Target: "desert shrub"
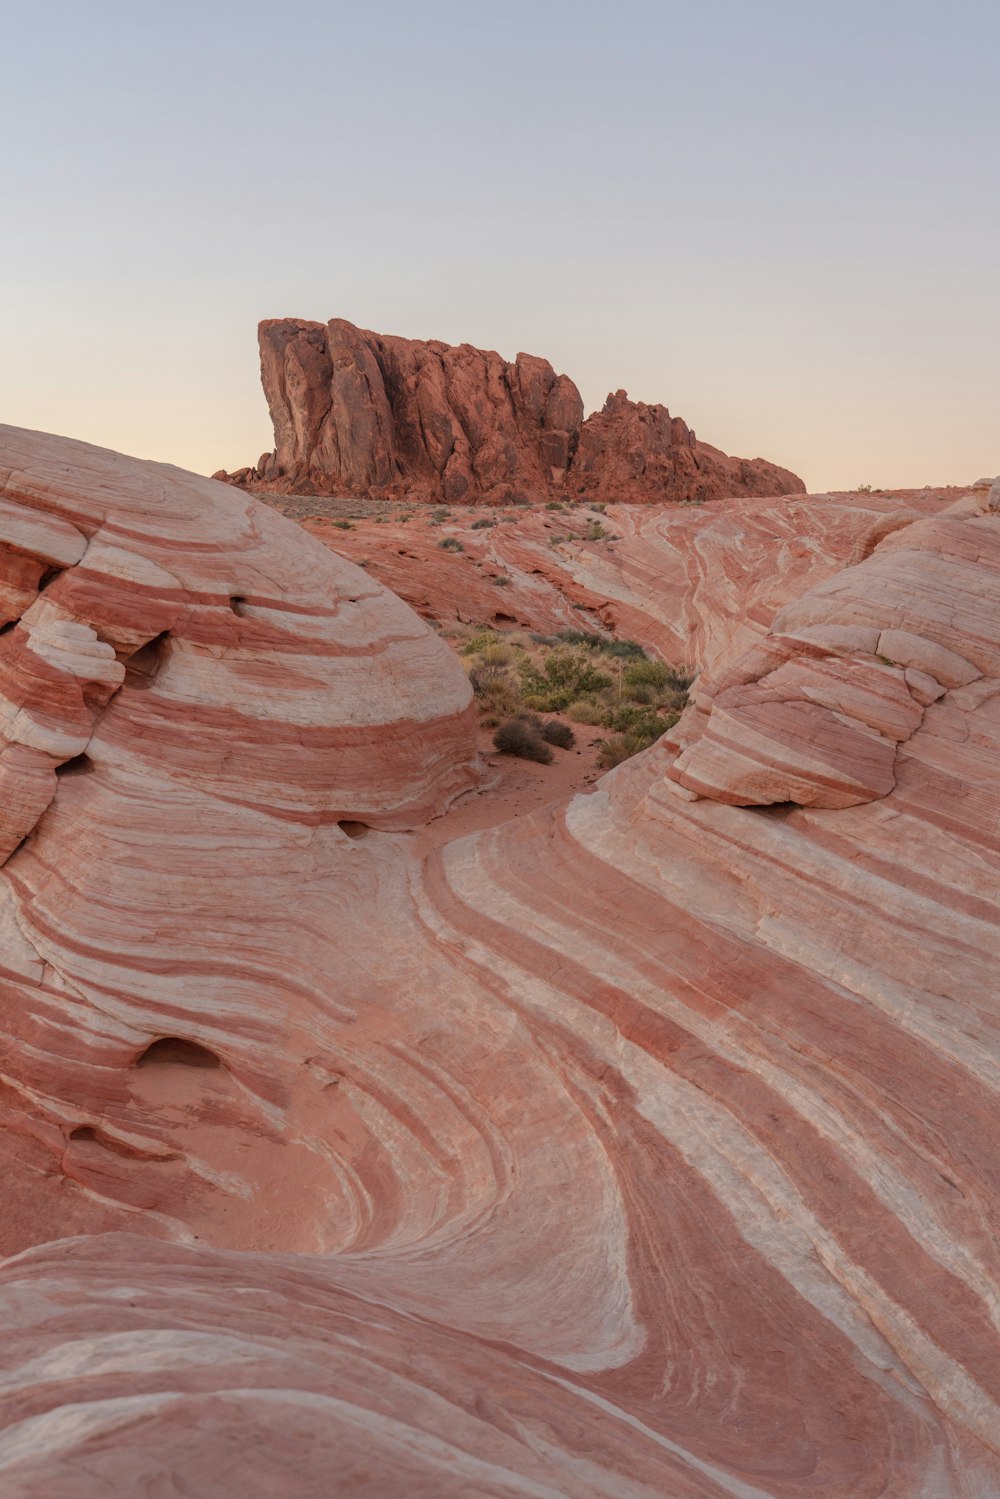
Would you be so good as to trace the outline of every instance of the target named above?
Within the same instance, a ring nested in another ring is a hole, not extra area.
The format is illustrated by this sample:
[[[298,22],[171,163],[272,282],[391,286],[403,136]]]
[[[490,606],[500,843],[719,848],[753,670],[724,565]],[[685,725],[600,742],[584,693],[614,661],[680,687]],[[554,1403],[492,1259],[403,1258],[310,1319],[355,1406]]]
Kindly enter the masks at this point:
[[[543,725],[542,732],[542,738],[548,743],[565,750],[573,748],[576,742],[575,735],[569,725],[558,720],[551,720]]]
[[[599,726],[603,724],[605,711],[597,702],[592,699],[582,698],[570,703],[565,710],[566,716],[578,723],[590,726]]]
[[[561,642],[571,645],[585,646],[589,649],[614,657],[646,659],[646,653],[643,647],[634,641],[618,640],[592,632],[568,629],[559,632],[556,637],[539,637],[544,643],[553,644]]]
[[[623,676],[623,683],[626,688],[649,688],[661,690],[671,684],[672,672],[665,662],[643,658],[629,665]]]
[[[452,552],[459,553],[464,552],[464,546],[457,538],[451,537],[446,537],[437,544],[439,548]]]
[[[493,581],[496,586],[505,587],[510,586],[511,580],[509,576],[498,574],[493,576]]]
[[[469,679],[475,695],[479,697],[488,696],[495,683],[507,682],[507,673],[503,667],[487,664],[476,664],[469,669]]]
[[[497,667],[505,667],[511,664],[515,657],[515,651],[511,645],[504,642],[490,642],[482,647],[479,653],[481,661],[486,665]]]
[[[495,519],[486,517],[475,520],[471,524],[470,529],[475,530],[494,527],[497,523]]]
[[[463,645],[462,654],[467,655],[478,654],[489,646],[498,643],[498,637],[494,631],[486,631],[474,635]]]
[[[588,508],[594,511],[598,511],[602,514],[606,512],[606,503],[602,502],[591,502]]]
[[[592,520],[588,526],[584,534],[584,539],[590,541],[595,541],[603,539],[607,539],[608,534],[599,520]]]
[[[551,511],[561,511],[567,509],[565,502],[558,500],[551,500],[546,502],[545,509]]]
[[[354,527],[350,521],[339,519],[331,522],[332,526],[341,529],[347,530],[354,529]]]
[[[599,670],[584,652],[561,648],[552,651],[542,664],[541,671],[528,659],[520,665],[525,702],[530,707],[542,712],[560,712],[576,699],[590,693],[595,693],[612,686],[611,678]]]
[[[601,744],[598,751],[597,762],[602,769],[611,769],[642,750],[649,747],[649,741],[643,740],[641,736],[628,735],[619,733],[613,735]]]
[[[522,709],[520,686],[516,677],[505,667],[477,663],[469,667],[469,679],[479,707],[483,723],[488,727],[495,726],[507,718],[517,715]]]
[[[678,714],[661,715],[654,707],[630,703],[624,703],[607,709],[603,721],[605,726],[617,732],[645,737],[650,744],[677,720]]]
[[[493,737],[494,746],[501,753],[508,754],[546,764],[552,762],[553,756],[551,750],[542,738],[537,728],[523,717],[513,717],[500,724]]]

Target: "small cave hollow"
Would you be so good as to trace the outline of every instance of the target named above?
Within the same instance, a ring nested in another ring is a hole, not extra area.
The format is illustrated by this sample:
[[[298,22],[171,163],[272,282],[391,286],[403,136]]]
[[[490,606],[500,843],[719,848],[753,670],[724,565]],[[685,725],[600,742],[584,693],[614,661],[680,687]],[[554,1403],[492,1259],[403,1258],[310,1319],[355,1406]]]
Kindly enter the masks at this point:
[[[94,773],[94,764],[86,753],[81,753],[56,766],[56,774],[59,779],[77,775],[84,775]]]
[[[151,1043],[136,1059],[134,1065],[138,1068],[161,1066],[181,1066],[205,1069],[220,1069],[223,1063],[217,1054],[199,1043],[179,1037],[162,1037]]]
[[[229,598],[229,603],[233,613],[241,617],[246,615],[246,611],[247,600],[245,596],[234,595]]]
[[[128,682],[132,685],[149,682],[157,675],[164,661],[168,642],[170,637],[169,631],[163,631],[129,656],[125,662]]]
[[[38,592],[40,593],[46,590],[51,583],[61,576],[66,569],[62,567],[50,566],[43,570],[39,578],[38,586]]]
[[[69,1133],[69,1141],[97,1141],[99,1137],[96,1130],[91,1126],[87,1125],[83,1125],[75,1128]]]
[[[340,829],[349,838],[353,840],[358,840],[366,836],[370,830],[369,825],[359,821],[347,819],[339,821],[338,825]]]

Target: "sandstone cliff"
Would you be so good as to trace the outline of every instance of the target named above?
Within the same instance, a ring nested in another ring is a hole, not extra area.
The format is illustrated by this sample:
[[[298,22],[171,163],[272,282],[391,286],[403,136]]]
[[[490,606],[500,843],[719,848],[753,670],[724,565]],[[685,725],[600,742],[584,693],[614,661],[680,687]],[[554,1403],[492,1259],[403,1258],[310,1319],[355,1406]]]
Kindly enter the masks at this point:
[[[449,502],[495,500],[512,494],[537,499],[563,491],[600,500],[663,501],[701,500],[726,495],[792,494],[805,488],[797,476],[762,459],[736,460],[697,440],[694,433],[663,406],[631,402],[623,391],[610,395],[603,409],[584,421],[582,400],[574,383],[542,359],[521,353],[511,364],[492,351],[374,334],[338,318],[323,324],[282,318],[259,324],[262,381],[274,425],[275,448],[255,466],[228,477],[238,483],[310,494],[364,495],[413,494]]]

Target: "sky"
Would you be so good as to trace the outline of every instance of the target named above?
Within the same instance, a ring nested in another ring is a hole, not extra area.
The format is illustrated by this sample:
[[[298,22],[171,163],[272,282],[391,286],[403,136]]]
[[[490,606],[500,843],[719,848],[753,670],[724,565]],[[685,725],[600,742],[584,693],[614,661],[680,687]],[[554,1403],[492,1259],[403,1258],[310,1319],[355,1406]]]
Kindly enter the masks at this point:
[[[261,317],[344,318],[377,331],[542,355],[577,381],[589,411],[622,386],[637,400],[662,401],[708,442],[743,457],[764,456],[795,470],[812,490],[969,482],[1000,470],[1000,102],[1000,4],[911,0],[672,0],[324,3],[295,0],[175,0],[160,6],[129,0],[2,0],[5,65],[0,114],[0,421],[52,431],[205,472],[252,463],[273,441],[260,385],[255,326]]]

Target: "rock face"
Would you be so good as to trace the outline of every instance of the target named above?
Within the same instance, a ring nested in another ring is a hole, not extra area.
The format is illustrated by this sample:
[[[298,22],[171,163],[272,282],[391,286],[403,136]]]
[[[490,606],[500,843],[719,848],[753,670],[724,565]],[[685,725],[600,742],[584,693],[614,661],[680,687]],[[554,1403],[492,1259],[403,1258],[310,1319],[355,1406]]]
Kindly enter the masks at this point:
[[[405,493],[455,503],[493,500],[512,493],[537,498],[566,491],[600,500],[659,501],[702,500],[723,495],[795,493],[805,488],[795,475],[761,459],[735,460],[696,439],[692,431],[663,407],[631,402],[623,391],[609,397],[602,411],[583,421],[583,403],[575,384],[542,359],[521,353],[511,364],[492,351],[374,334],[336,318],[325,324],[283,318],[259,324],[262,380],[274,426],[275,449],[255,467],[227,477],[240,484],[265,484],[293,493],[380,496]]]
[[[968,502],[885,536],[864,559],[787,604],[753,660],[715,666],[696,720],[568,803],[416,853],[406,826],[440,811],[468,776],[466,686],[444,647],[391,595],[243,496],[175,471],[4,428],[4,496],[21,528],[3,545],[19,623],[3,637],[7,742],[50,756],[56,792],[0,871],[5,1251],[0,1277],[0,1488],[14,1499],[361,1495],[579,1499],[986,1499],[1000,1489],[1000,1192],[993,1143],[1000,1035],[996,1003],[1000,684],[995,655],[998,517]],[[786,704],[818,702],[895,745],[891,782],[880,796],[862,735],[854,779],[879,798],[846,806],[734,806],[750,731],[731,705],[718,734],[733,758],[699,767],[724,695],[761,688],[754,728],[806,775]],[[58,545],[63,569],[37,592]]]
[[[778,613],[765,640],[727,667],[716,684],[703,686],[699,701],[676,737],[681,744],[696,736],[673,765],[670,775],[689,789],[744,806],[788,802],[838,808],[881,799],[893,788],[897,751],[920,727],[926,709],[951,689],[979,689],[973,684],[1000,680],[1000,527],[989,510],[985,524],[978,512],[915,522],[892,532],[865,562],[830,579]]]

